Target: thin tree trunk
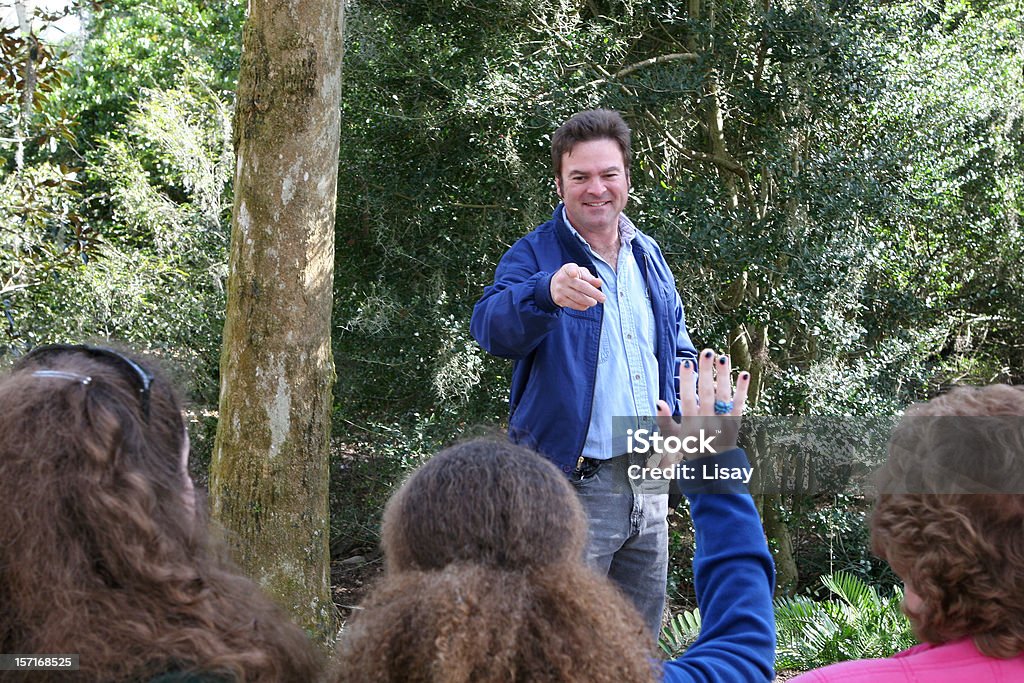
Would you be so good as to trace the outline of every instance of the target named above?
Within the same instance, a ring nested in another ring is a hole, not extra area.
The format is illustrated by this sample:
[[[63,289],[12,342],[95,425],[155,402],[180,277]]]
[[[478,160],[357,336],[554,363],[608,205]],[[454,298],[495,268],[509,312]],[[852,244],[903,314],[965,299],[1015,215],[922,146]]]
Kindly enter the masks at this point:
[[[758,218],[762,217],[746,171],[732,156],[727,145],[725,133],[725,120],[721,104],[722,96],[717,70],[711,70],[706,74],[703,92],[703,121],[707,134],[712,157],[726,160],[740,170],[736,171],[718,170],[729,195],[730,208],[735,209],[740,206],[740,184],[750,209]],[[747,369],[752,374],[747,403],[754,409],[757,405],[766,380],[765,373],[768,357],[769,328],[766,324],[739,324],[731,331],[728,343],[734,366]],[[756,496],[765,530],[772,543],[777,570],[777,590],[787,594],[795,589],[798,577],[791,536],[788,526],[780,513],[783,504],[782,495],[776,494]],[[750,283],[748,276],[744,271],[730,286],[718,302],[720,310],[732,310],[744,305],[752,306],[760,299],[762,292]],[[689,0],[688,9],[691,20],[698,21],[702,19],[702,11],[706,11],[708,22],[714,24],[714,4],[709,2],[706,10],[702,7],[702,0]],[[699,49],[694,35],[688,41],[688,48],[695,53]],[[753,460],[759,459],[758,447],[754,445]],[[771,467],[770,458],[763,458],[764,467]]]
[[[250,0],[250,14],[245,26],[234,130],[236,163],[227,310],[221,365],[220,417],[211,467],[213,513],[227,529],[236,560],[310,632],[326,637],[334,634],[335,614],[330,592],[328,494],[330,414],[334,368],[330,345],[335,214],[339,143],[343,0]]]
[[[25,143],[31,122],[37,81],[35,62],[37,55],[37,40],[32,31],[32,26],[27,14],[27,10],[22,0],[15,0],[14,4],[21,33],[25,41],[25,63],[22,75],[22,88],[19,114],[16,120],[15,131],[16,144],[15,161],[16,171],[20,174],[24,169],[24,161]]]
[[[761,510],[766,536],[773,541],[772,550],[776,567],[776,595],[791,595],[795,593],[799,577],[789,527],[780,512],[784,506],[781,494],[770,494],[761,497]]]

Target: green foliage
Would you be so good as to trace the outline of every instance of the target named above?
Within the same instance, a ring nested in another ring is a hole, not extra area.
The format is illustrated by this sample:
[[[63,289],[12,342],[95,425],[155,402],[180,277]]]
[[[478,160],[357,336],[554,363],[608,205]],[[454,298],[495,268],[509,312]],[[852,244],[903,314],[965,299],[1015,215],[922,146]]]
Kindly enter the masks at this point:
[[[331,557],[347,557],[358,551],[365,552],[372,551],[379,545],[381,516],[386,501],[406,476],[451,439],[440,436],[437,422],[429,416],[415,415],[399,424],[383,424],[351,425],[356,436],[332,443],[330,504],[331,512]]]
[[[59,140],[72,140],[71,122],[66,111],[52,105],[53,93],[59,90],[70,75],[66,67],[69,57],[63,50],[42,40],[34,32],[24,36],[19,27],[0,27],[0,130],[4,134],[0,138],[0,145],[7,170],[24,168],[26,156],[54,151]]]
[[[10,317],[12,299],[16,300],[26,289],[36,286],[50,278],[57,278],[87,260],[89,253],[95,250],[94,239],[76,212],[80,198],[78,172],[72,168],[42,162],[17,173],[0,175],[0,281],[0,295],[4,295],[4,309]],[[13,323],[9,319],[8,337],[14,336]]]
[[[673,615],[663,627],[658,640],[658,646],[668,659],[678,658],[685,652],[687,648],[695,642],[700,633],[701,625],[700,609],[694,609],[687,611],[682,611]]]
[[[86,38],[72,69],[72,87],[63,91],[61,101],[68,110],[77,113],[80,145],[90,146],[94,135],[114,130],[133,111],[143,90],[171,87],[176,78],[187,71],[198,72],[218,92],[233,91],[238,68],[241,45],[241,29],[246,3],[240,0],[105,0],[83,16]]]
[[[888,82],[873,113],[880,150],[884,150],[889,176],[900,192],[892,197],[892,209],[878,227],[886,248],[882,255],[887,266],[870,284],[872,293],[884,300],[900,291],[899,305],[883,313],[873,306],[868,319],[894,314],[903,325],[912,316],[931,326],[939,354],[934,384],[956,381],[992,382],[1014,377],[1022,352],[1015,330],[1019,329],[1019,307],[1011,302],[1022,294],[1017,262],[1024,247],[1020,226],[1024,120],[1020,104],[1024,81],[1020,48],[1024,41],[1018,9],[1013,2],[977,3],[953,2],[937,13],[922,7],[901,6],[898,11],[903,34],[887,47]]]
[[[96,241],[79,211],[81,182],[77,165],[60,163],[48,157],[62,141],[73,139],[67,113],[52,105],[53,93],[61,88],[69,74],[66,68],[67,55],[57,47],[41,40],[36,33],[23,34],[20,27],[2,27],[0,31],[0,195],[0,290],[8,337],[15,336],[15,322],[12,311],[12,299],[49,277],[58,277],[86,260]]]
[[[977,339],[1020,318],[1011,310],[1019,279],[1005,264],[1021,250],[1014,222],[1020,214],[1019,172],[1020,30],[1010,22],[1012,3],[951,6],[924,22],[925,9],[848,3],[838,10],[800,1],[770,7],[739,1],[717,3],[695,19],[674,4],[654,1],[585,9],[540,1],[523,4],[355,3],[350,5],[337,250],[337,353],[352,362],[338,393],[353,412],[431,410],[460,420],[500,417],[508,364],[481,357],[465,333],[472,304],[489,281],[497,258],[518,236],[548,217],[553,202],[545,137],[571,112],[597,104],[621,109],[634,129],[633,199],[628,212],[662,244],[677,274],[696,343],[722,347],[736,330],[766,328],[766,375],[759,410],[766,413],[873,414],[895,411],[952,373],[998,371],[1021,346],[1008,340],[1005,352],[976,351]],[[707,103],[717,98],[722,110],[722,150],[709,137]],[[740,281],[746,294],[739,303],[728,300]],[[970,69],[980,49],[987,68]]]
[[[39,341],[111,337],[173,357],[189,370],[200,401],[216,401],[230,184],[233,167],[228,96],[237,66],[244,3],[230,0],[215,2],[150,2],[108,0],[71,6],[82,20],[83,34],[59,48],[36,39],[56,17],[37,13],[31,38],[6,30],[2,36],[4,80],[0,85],[0,124],[13,132],[0,142],[0,150],[8,150],[6,169],[0,172],[0,281],[3,297],[5,343],[0,351],[14,354]],[[32,95],[33,109],[29,120],[18,113],[27,93]],[[23,138],[24,155],[11,144]]]
[[[202,82],[192,79],[169,91],[150,91],[121,134],[102,138],[87,172],[93,183],[110,188],[104,198],[115,223],[89,226],[87,241],[74,241],[40,210],[32,211],[35,222],[23,221],[16,259],[21,267],[19,279],[7,300],[10,339],[23,347],[46,340],[112,337],[142,348],[161,349],[193,370],[194,388],[203,399],[214,401],[226,275],[227,196],[232,164],[227,107]],[[163,185],[155,183],[138,148],[143,147],[167,169]],[[68,253],[82,256],[80,261],[57,272],[56,267],[69,259]],[[27,177],[48,167],[38,166]],[[31,260],[17,254],[36,254]]]
[[[336,355],[351,364],[339,370],[338,400],[350,416],[430,411],[455,424],[467,421],[495,421],[503,415],[508,366],[485,356],[467,334],[471,304],[491,278],[500,245],[550,213],[548,180],[541,137],[552,129],[555,113],[539,110],[536,92],[526,103],[532,111],[524,118],[522,90],[536,88],[509,60],[519,59],[526,33],[537,26],[530,6],[510,8],[496,3],[450,8],[429,4],[384,5],[350,4],[343,124],[336,274]],[[545,65],[539,62],[527,75],[540,77]]]
[[[684,606],[695,606],[695,594],[693,586],[693,569],[690,561],[695,551],[695,534],[685,501],[676,509],[675,514],[670,514],[668,519],[669,531],[669,557],[676,561],[670,561],[668,571],[666,593],[670,601],[674,604]]]
[[[786,2],[767,5],[744,0],[703,3],[696,17],[678,3],[653,0],[572,4],[541,0],[522,3],[356,2],[348,5],[335,296],[338,415],[351,422],[391,423],[407,413],[430,414],[453,429],[475,421],[499,422],[506,413],[509,364],[482,354],[467,335],[471,309],[511,242],[550,216],[554,202],[547,137],[570,113],[600,105],[621,110],[635,133],[630,216],[662,245],[680,288],[696,345],[745,347],[762,372],[756,411],[765,415],[891,415],[949,382],[1013,380],[1024,365],[1021,326],[1020,236],[1024,54],[1017,2],[913,4]],[[803,555],[812,578],[828,564],[881,575],[866,551],[864,528],[850,525],[843,547]],[[799,526],[803,501],[784,499],[782,517]],[[339,437],[350,428],[336,421]]]
[[[806,596],[776,598],[775,613],[778,640],[776,668],[780,670],[807,670],[846,660],[886,657],[913,646],[916,642],[909,622],[900,609],[903,596],[900,587],[894,587],[890,593],[884,594],[863,579],[845,571],[820,577],[821,582],[833,597],[821,600]],[[701,623],[700,610],[694,609],[675,613],[663,628],[659,640],[659,647],[668,659],[680,657],[700,634]]]
[[[787,520],[793,536],[794,552],[804,578],[800,586],[813,586],[823,577],[839,573],[848,574],[877,586],[888,587],[901,583],[887,563],[875,557],[871,551],[868,523],[870,504],[863,496],[841,491],[832,495],[805,499],[789,513]]]
[[[916,644],[909,621],[901,612],[902,591],[897,587],[887,596],[863,580],[851,574],[840,572],[822,578],[822,583],[834,597],[819,602],[804,596],[777,599],[775,603],[778,640],[776,668],[806,670],[845,660],[886,657]]]

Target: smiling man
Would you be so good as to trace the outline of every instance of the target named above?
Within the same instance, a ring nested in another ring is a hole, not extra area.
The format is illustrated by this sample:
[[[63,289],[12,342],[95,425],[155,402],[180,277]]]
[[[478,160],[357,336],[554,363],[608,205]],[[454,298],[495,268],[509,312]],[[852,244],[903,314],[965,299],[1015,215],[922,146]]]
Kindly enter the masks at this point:
[[[640,418],[654,415],[659,398],[678,412],[675,383],[680,361],[697,359],[685,326],[682,306],[672,275],[656,242],[638,230],[624,214],[630,187],[630,130],[617,112],[606,110],[581,111],[566,122],[552,135],[552,157],[556,189],[561,201],[550,220],[516,242],[500,260],[494,279],[474,308],[470,330],[486,351],[514,361],[510,400],[510,437],[543,453],[572,479],[589,518],[588,561],[616,582],[634,602],[656,636],[664,609],[667,562],[667,495],[640,492],[639,483],[628,477],[629,466],[644,462],[643,455],[627,453],[627,431],[651,425]]]

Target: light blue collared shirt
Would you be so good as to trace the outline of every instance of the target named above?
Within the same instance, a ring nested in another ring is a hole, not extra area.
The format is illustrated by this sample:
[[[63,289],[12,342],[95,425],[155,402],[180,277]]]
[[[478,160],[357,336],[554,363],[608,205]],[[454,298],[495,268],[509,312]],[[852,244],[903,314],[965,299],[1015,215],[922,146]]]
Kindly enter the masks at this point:
[[[657,359],[655,353],[655,325],[649,290],[631,249],[637,229],[625,215],[620,214],[619,224],[620,244],[617,267],[613,268],[597,254],[571,224],[563,207],[563,218],[575,237],[579,239],[594,260],[606,299],[602,321],[599,359],[590,422],[582,454],[589,458],[604,459],[627,453],[626,429],[640,426],[636,416],[651,416],[655,414],[659,380]]]

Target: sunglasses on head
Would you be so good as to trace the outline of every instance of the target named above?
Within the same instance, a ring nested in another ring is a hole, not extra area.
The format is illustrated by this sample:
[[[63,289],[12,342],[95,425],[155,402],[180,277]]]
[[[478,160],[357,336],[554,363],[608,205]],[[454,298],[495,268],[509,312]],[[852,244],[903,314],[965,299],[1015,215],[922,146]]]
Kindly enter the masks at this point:
[[[68,353],[79,353],[98,359],[104,360],[122,369],[138,388],[141,411],[147,422],[149,417],[150,391],[154,376],[148,371],[132,359],[115,350],[104,347],[85,345],[57,344],[51,344],[36,347],[23,357],[23,361],[34,360],[38,362],[47,356]]]

